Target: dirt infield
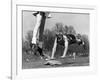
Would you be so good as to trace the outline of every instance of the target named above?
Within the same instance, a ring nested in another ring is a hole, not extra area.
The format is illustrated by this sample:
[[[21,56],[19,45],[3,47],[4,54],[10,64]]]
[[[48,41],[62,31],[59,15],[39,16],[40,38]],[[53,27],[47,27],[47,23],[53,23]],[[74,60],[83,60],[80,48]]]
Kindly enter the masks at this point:
[[[53,65],[55,66],[48,65],[44,65],[44,64],[46,61],[42,59],[35,61],[34,60],[32,61],[27,62],[23,61],[22,64],[22,69],[27,69],[40,68],[46,68],[59,67],[68,67],[81,66],[89,66],[89,57],[76,57],[75,61],[74,59],[70,57],[67,57],[63,59],[60,58],[55,60],[62,62],[61,63],[63,64],[59,65]]]

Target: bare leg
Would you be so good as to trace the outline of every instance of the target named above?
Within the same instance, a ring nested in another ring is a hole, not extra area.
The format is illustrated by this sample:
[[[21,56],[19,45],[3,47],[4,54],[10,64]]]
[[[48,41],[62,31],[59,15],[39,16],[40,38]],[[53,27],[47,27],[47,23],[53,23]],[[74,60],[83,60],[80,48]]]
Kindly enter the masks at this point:
[[[36,44],[37,39],[37,35],[41,22],[42,17],[39,13],[37,16],[37,19],[36,24],[33,30],[33,34],[32,41],[33,44]]]
[[[66,55],[68,48],[68,41],[66,36],[64,36],[65,42],[65,46],[64,44],[65,48],[63,54],[61,57],[63,58],[67,56]]]
[[[73,56],[74,61],[75,60],[76,54],[74,51]]]
[[[57,38],[55,38],[54,45],[52,51],[51,59],[54,59],[54,55],[56,51],[57,43]]]

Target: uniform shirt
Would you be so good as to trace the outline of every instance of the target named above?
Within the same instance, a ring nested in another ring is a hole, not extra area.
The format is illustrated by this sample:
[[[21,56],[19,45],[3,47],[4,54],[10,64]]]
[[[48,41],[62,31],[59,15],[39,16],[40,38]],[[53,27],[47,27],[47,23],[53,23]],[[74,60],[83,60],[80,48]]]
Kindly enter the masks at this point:
[[[68,45],[75,44],[73,43],[78,43],[79,45],[82,44],[82,40],[78,41],[77,41],[75,36],[72,34],[64,34],[67,38],[68,42]],[[57,41],[57,43],[60,45],[64,46],[65,41],[63,35],[63,34],[58,34],[56,35]]]
[[[60,45],[64,46],[65,41],[62,34],[58,34],[56,35],[57,41],[57,43]]]

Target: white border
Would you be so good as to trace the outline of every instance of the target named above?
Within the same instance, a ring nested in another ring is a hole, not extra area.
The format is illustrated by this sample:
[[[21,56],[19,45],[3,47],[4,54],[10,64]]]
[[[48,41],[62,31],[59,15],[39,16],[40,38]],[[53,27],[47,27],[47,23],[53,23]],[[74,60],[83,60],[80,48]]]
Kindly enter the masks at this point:
[[[92,74],[96,73],[97,69],[96,62],[97,59],[95,42],[96,40],[95,36],[96,36],[95,28],[96,22],[95,24],[96,18],[96,12],[95,8],[91,7],[85,8],[87,7],[76,7],[70,6],[66,5],[68,6],[62,6],[61,4],[61,7],[55,7],[50,5],[49,7],[43,6],[43,5],[39,7],[38,4],[36,7],[36,4],[34,5],[33,6],[28,4],[28,7],[27,5],[19,4],[13,4],[12,15],[12,79],[19,79],[23,80],[21,79],[34,78],[32,79],[36,78],[49,77],[64,76],[68,75],[66,76],[72,75],[70,76],[75,75],[83,75]],[[33,10],[50,11],[61,12],[65,12],[82,13],[89,13],[90,15],[90,44],[91,42],[90,47],[90,66],[77,67],[73,67],[59,68],[51,68],[47,69],[49,68],[43,69],[36,69],[22,70],[22,55],[21,51],[22,47],[21,49],[22,44],[21,42],[22,34],[21,36],[22,32],[22,14],[21,16],[22,10],[28,10],[35,11]]]

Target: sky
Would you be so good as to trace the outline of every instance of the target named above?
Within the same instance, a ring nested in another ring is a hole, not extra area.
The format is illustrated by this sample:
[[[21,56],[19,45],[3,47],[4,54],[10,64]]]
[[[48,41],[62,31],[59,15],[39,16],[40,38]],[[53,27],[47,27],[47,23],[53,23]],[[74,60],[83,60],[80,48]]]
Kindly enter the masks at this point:
[[[52,18],[46,19],[45,28],[46,29],[50,29],[50,30],[54,27],[56,23],[63,23],[63,25],[72,26],[73,26],[76,32],[76,33],[85,34],[89,36],[89,14],[75,13],[66,13],[68,12],[64,13],[55,13],[51,12],[50,15],[51,13]],[[23,16],[22,14],[23,18],[23,36],[24,38],[29,30],[33,30],[34,27],[36,22],[36,17],[35,17],[31,14],[34,12],[28,11],[23,11]]]

